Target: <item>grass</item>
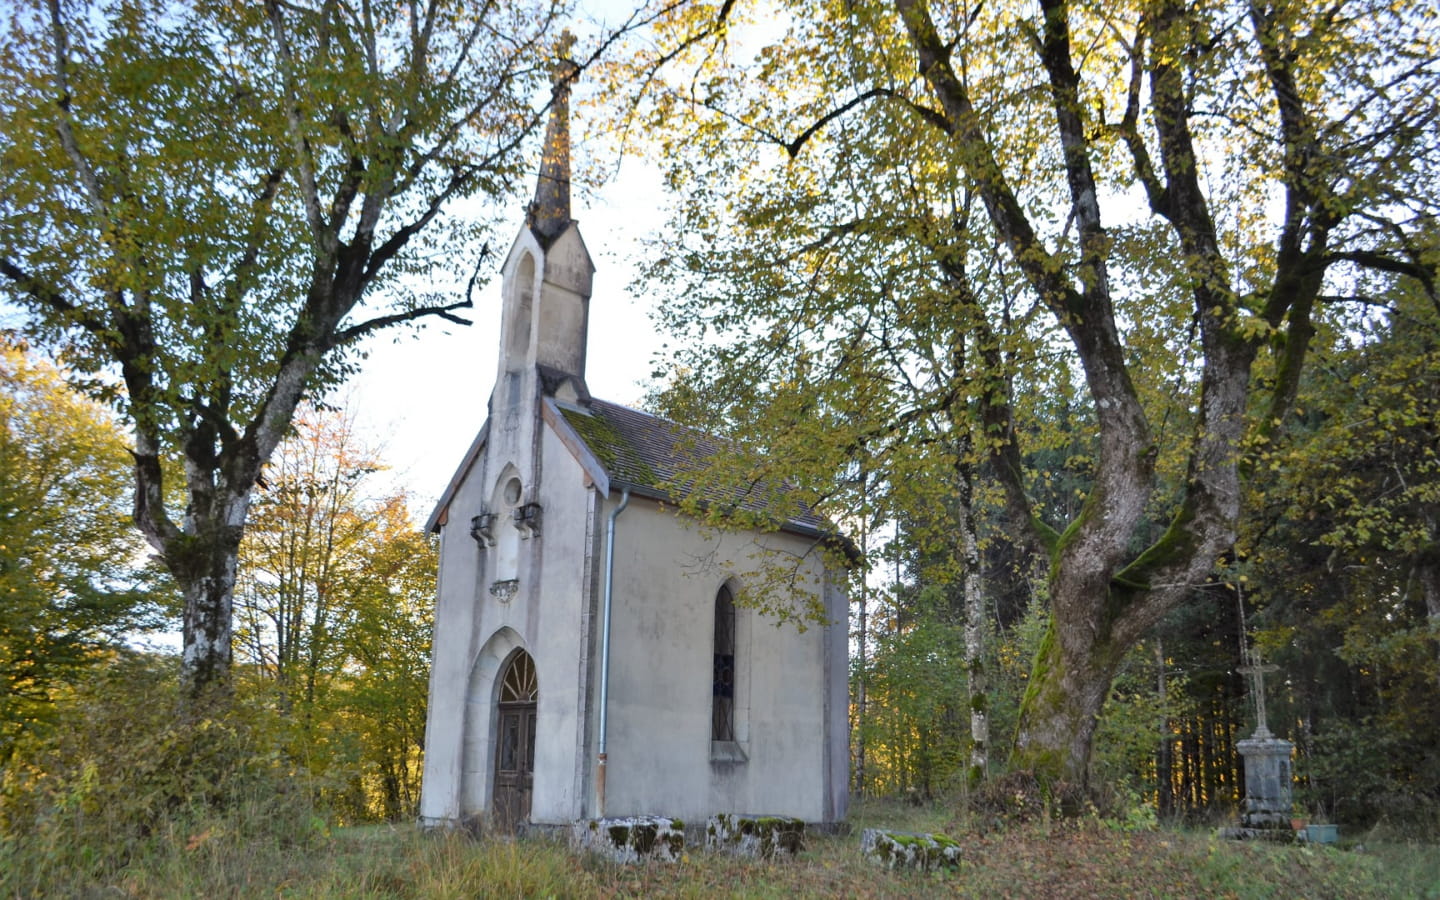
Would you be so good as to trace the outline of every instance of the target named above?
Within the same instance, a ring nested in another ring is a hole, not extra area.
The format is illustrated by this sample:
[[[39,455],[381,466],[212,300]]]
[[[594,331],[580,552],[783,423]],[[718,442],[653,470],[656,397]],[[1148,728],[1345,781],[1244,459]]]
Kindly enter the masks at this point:
[[[786,898],[809,897],[906,898],[912,897],[1173,898],[1208,897],[1261,898],[1440,898],[1440,853],[1434,845],[1387,843],[1335,848],[1244,844],[1218,840],[1210,832],[1173,830],[1125,831],[1098,818],[1033,822],[982,835],[965,833],[941,811],[886,806],[862,809],[852,818],[857,830],[849,836],[809,836],[807,850],[796,860],[765,865],[691,850],[681,863],[623,867],[571,853],[563,844],[543,839],[477,841],[457,834],[422,834],[416,828],[375,826],[318,833],[303,842],[266,840],[216,829],[172,834],[147,846],[124,863],[83,879],[71,879],[52,868],[31,879],[23,869],[29,858],[12,847],[0,847],[0,896],[211,897],[353,898],[708,897]],[[948,824],[946,830],[964,846],[966,863],[958,873],[887,872],[859,858],[858,828],[869,824],[924,831]]]

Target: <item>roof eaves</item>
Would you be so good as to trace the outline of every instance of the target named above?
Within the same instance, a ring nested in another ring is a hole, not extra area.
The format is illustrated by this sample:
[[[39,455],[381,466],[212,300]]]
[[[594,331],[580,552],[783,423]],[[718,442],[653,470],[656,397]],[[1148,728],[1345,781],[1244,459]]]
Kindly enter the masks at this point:
[[[585,472],[587,477],[602,495],[608,496],[613,479],[605,466],[584,439],[570,423],[555,400],[545,396],[542,400],[542,417]]]
[[[438,533],[441,526],[445,524],[448,517],[448,508],[456,493],[481,453],[487,440],[491,421],[487,419],[470,446],[427,521],[425,527],[426,533]]]

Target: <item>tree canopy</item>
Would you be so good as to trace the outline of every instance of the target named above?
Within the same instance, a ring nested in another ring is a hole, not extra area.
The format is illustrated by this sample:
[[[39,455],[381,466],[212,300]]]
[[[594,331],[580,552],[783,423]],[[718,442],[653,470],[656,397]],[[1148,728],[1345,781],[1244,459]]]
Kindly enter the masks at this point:
[[[693,5],[675,15],[676,38],[641,63],[668,73],[648,109],[678,202],[678,223],[650,277],[674,296],[667,315],[696,338],[672,395],[742,423],[824,497],[823,474],[861,461],[899,498],[934,506],[943,495],[915,487],[926,458],[975,452],[1003,492],[1011,531],[1044,559],[1052,630],[1041,644],[1018,725],[1014,763],[1083,783],[1097,716],[1128,650],[1229,556],[1240,524],[1242,481],[1295,416],[1295,399],[1317,326],[1357,319],[1402,289],[1436,303],[1440,60],[1435,11],[1364,0],[1338,3],[1145,1],[1119,5],[1047,0],[1035,5],[899,0],[888,2]],[[1073,397],[1091,441],[1080,505],[1062,516],[1035,501],[1045,474],[1023,464],[1046,435],[1027,426],[1027,409],[1042,398]],[[697,16],[725,19],[720,39],[685,43]]]
[[[47,720],[56,696],[108,651],[164,621],[163,594],[153,571],[147,571],[143,545],[128,522],[128,464],[121,427],[107,411],[70,390],[59,371],[16,345],[0,342],[0,684],[0,767],[7,763],[21,734]]]
[[[454,215],[458,200],[504,196],[526,163],[522,149],[543,113],[532,102],[553,64],[547,35],[562,6],[545,0],[476,6],[458,0],[233,4],[194,0],[52,1],[10,7],[0,60],[0,287],[27,311],[29,336],[61,351],[97,393],[114,400],[132,429],[136,522],[184,592],[184,674],[194,690],[225,681],[231,657],[232,594],[237,553],[252,491],[302,397],[321,393],[355,366],[358,340],[378,330],[433,316],[454,319],[484,258],[485,215]]]

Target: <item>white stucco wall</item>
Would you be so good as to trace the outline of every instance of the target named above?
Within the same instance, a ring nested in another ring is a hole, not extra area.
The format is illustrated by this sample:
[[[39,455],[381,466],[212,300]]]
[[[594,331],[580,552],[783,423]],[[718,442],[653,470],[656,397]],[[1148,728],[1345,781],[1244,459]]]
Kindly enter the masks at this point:
[[[834,820],[844,813],[844,679],[834,685],[836,643],[843,663],[846,609],[832,610],[833,626],[811,624],[805,631],[743,606],[737,612],[736,730],[744,761],[713,759],[710,739],[714,602],[719,588],[729,580],[744,585],[765,549],[784,552],[789,565],[797,558],[814,591],[823,589],[822,559],[809,538],[787,534],[756,536],[710,532],[647,499],[634,499],[617,523],[614,610],[612,628],[607,815],[660,814],[695,820],[720,811],[793,815],[813,822]],[[831,709],[841,703],[840,735]],[[833,738],[838,736],[841,760],[834,760]]]

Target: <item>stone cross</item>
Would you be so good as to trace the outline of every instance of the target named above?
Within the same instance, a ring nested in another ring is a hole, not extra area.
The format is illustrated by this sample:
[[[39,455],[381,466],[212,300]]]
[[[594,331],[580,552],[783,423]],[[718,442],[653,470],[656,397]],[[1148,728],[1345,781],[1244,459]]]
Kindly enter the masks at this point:
[[[1257,710],[1257,726],[1254,737],[1265,738],[1271,737],[1267,722],[1265,700],[1264,674],[1278,670],[1278,666],[1271,664],[1262,664],[1260,650],[1246,647],[1243,652],[1246,664],[1236,669],[1240,674],[1250,676],[1251,680],[1251,692],[1255,699]]]

